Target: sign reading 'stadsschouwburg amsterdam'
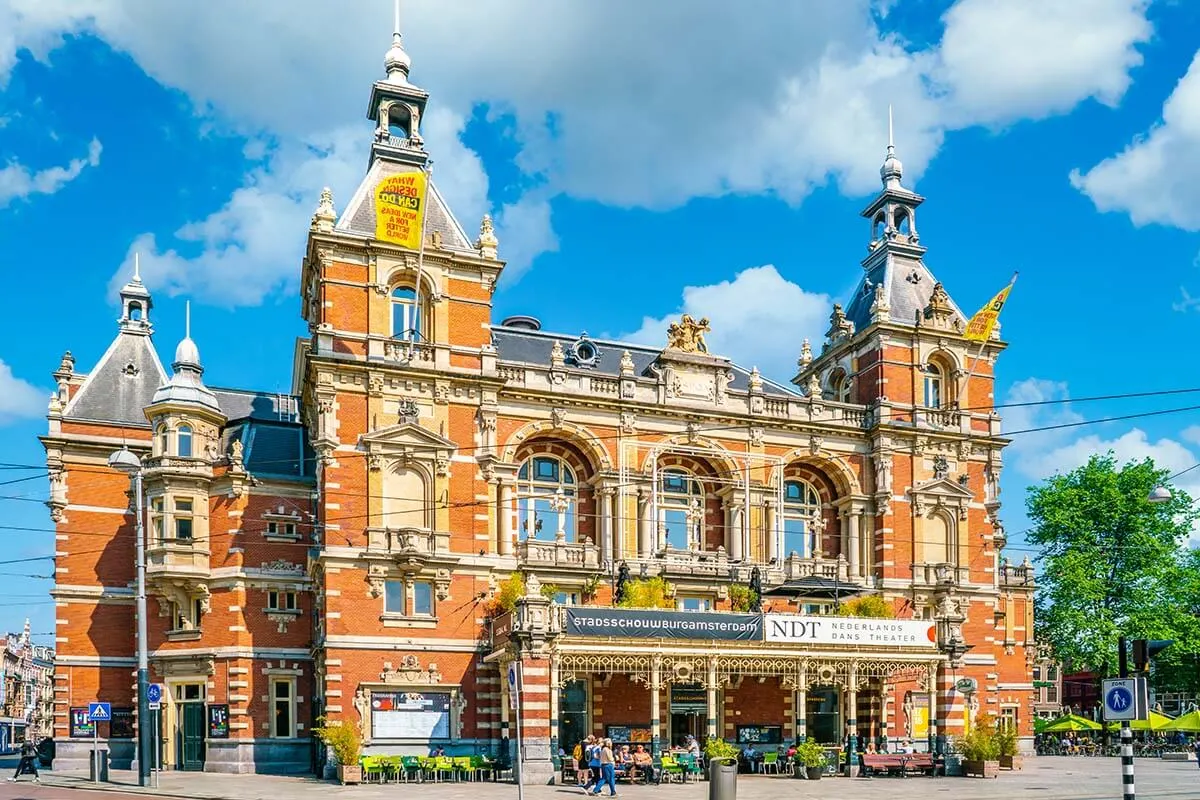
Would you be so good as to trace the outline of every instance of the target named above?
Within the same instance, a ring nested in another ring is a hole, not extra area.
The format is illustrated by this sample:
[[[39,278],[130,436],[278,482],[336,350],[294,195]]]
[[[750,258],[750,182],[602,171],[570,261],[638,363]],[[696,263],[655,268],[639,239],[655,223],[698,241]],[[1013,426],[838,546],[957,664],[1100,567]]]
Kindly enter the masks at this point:
[[[762,639],[762,616],[750,614],[710,613],[700,612],[644,611],[581,607],[568,607],[566,611],[566,632],[571,635],[618,637],[623,638],[661,638],[753,641]]]
[[[764,617],[765,640],[769,642],[871,646],[936,647],[936,629],[933,622],[924,620],[908,620],[843,617],[811,617],[794,615],[768,614]]]

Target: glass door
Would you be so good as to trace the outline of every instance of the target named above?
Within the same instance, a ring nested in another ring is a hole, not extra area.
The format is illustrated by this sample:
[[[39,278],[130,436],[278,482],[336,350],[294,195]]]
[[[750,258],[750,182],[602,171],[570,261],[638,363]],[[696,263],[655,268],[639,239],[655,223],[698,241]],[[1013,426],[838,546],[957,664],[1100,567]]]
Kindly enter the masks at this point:
[[[807,694],[806,725],[808,738],[822,744],[839,745],[842,741],[840,718],[840,690],[836,687],[812,687]]]

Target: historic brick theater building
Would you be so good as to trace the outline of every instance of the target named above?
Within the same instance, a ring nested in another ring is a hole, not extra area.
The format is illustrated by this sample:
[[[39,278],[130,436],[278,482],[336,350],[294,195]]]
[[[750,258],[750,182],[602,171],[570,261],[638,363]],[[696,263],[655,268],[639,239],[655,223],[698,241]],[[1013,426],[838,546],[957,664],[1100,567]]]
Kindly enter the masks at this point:
[[[963,338],[967,318],[925,264],[916,215],[924,199],[906,188],[892,147],[881,169],[882,189],[863,212],[867,253],[854,297],[833,309],[824,342],[795,342],[799,369],[788,387],[706,349],[707,321],[683,317],[655,348],[542,330],[534,317],[493,318],[492,295],[504,268],[489,218],[469,237],[430,181],[420,125],[429,95],[409,82],[409,59],[397,34],[368,106],[376,125],[366,177],[340,213],[326,191],[312,220],[301,270],[302,312],[312,335],[296,343],[293,397],[206,387],[198,349],[189,337],[179,344],[168,375],[152,342],[151,296],[136,275],[123,290],[119,334],[87,375],[64,356],[44,438],[58,542],[55,736],[61,761],[81,760],[93,734],[81,710],[93,699],[111,701],[116,719],[98,730],[119,761],[131,759],[135,701],[134,526],[127,476],[106,468],[108,455],[126,443],[142,458],[147,515],[151,680],[166,685],[160,734],[167,767],[227,771],[299,771],[314,764],[309,732],[319,716],[361,728],[370,753],[424,752],[432,742],[455,754],[496,751],[515,733],[505,677],[513,660],[522,663],[523,728],[530,781],[548,772],[550,752],[591,731],[660,746],[690,733],[769,743],[804,735],[828,742],[905,737],[938,748],[979,712],[1032,734],[1033,569],[1005,561],[998,486],[1004,444],[993,402],[993,367],[1004,346],[996,330],[982,346]],[[851,599],[875,595],[888,601],[895,620],[834,616]],[[655,586],[671,610],[613,608],[614,596],[650,595]]]

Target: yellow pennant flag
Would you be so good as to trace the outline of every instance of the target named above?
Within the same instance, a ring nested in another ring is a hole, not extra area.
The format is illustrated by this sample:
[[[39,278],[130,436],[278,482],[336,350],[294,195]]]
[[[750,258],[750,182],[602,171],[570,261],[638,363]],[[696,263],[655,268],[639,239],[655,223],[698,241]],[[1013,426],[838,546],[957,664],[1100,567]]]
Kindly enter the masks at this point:
[[[1012,280],[996,295],[970,319],[964,334],[965,339],[973,341],[987,341],[990,337],[998,319],[1000,313],[1006,302],[1017,277],[1015,273]]]

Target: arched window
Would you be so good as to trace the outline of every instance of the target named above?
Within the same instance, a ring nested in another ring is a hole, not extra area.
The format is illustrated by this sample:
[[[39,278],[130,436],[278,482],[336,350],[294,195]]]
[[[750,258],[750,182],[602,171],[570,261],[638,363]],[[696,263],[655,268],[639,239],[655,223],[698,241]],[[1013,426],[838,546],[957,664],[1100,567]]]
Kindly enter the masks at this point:
[[[410,137],[411,125],[411,116],[409,111],[405,106],[398,104],[393,104],[389,109],[387,114],[388,128],[390,135],[399,139],[407,139]]]
[[[131,302],[128,307],[129,308],[128,315],[131,321],[140,321],[142,318],[142,307],[140,303],[135,302]]]
[[[699,551],[702,547],[702,535],[704,519],[704,494],[702,486],[690,473],[678,468],[667,468],[660,473],[660,480],[658,504],[660,539],[665,546],[673,549]]]
[[[415,289],[407,286],[398,286],[391,292],[392,314],[392,334],[393,338],[409,341],[418,341],[424,338],[423,333],[423,322]]]
[[[573,471],[567,463],[557,457],[546,455],[539,455],[530,458],[522,465],[518,473],[519,515],[520,534],[522,538],[554,540],[559,538],[573,541],[576,531],[576,479]]]
[[[784,486],[783,528],[784,536],[784,545],[783,552],[785,557],[795,553],[803,558],[809,558],[816,548],[815,541],[816,527],[813,523],[821,517],[821,503],[819,495],[815,488],[806,481],[793,479],[785,481]]]
[[[831,375],[830,386],[833,399],[838,402],[845,403],[852,403],[851,396],[852,383],[846,372],[839,368]]]
[[[180,457],[191,457],[193,453],[193,435],[192,428],[188,425],[181,425],[177,430],[177,455]]]
[[[944,373],[940,366],[934,363],[929,363],[924,369],[924,407],[932,409],[938,409],[943,408],[945,401],[945,392]]]
[[[886,213],[880,212],[874,219],[872,227],[872,240],[877,240],[883,237],[886,227]]]
[[[169,455],[169,435],[167,425],[160,423],[156,429],[156,435],[158,455],[163,456]]]
[[[898,233],[904,236],[909,236],[911,232],[910,216],[906,210],[901,208],[896,211],[893,218],[893,226]]]

